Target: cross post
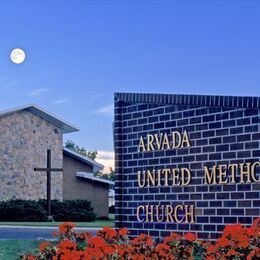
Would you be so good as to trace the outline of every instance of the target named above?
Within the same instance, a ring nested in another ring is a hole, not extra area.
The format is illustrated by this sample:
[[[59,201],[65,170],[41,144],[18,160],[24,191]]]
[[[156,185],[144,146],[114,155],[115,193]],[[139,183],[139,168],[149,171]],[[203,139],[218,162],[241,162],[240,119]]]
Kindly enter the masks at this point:
[[[51,168],[51,150],[49,149],[47,149],[47,168],[34,168],[34,171],[45,171],[47,174],[47,206],[48,216],[48,220],[53,220],[53,218],[51,214],[51,172],[55,171],[55,172],[59,171],[63,171],[63,169],[61,168]]]

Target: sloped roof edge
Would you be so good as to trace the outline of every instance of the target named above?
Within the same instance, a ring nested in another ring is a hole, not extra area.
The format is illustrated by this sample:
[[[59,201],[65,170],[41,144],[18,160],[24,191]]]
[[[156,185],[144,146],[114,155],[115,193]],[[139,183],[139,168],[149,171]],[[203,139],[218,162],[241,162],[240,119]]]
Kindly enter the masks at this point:
[[[93,173],[82,172],[78,172],[77,171],[76,176],[79,177],[87,179],[94,181],[105,183],[109,184],[114,185],[114,182],[109,180],[104,179],[99,177],[94,176]]]
[[[18,107],[3,111],[0,112],[0,117],[9,115],[10,114],[25,110],[28,111],[29,111],[42,118],[56,126],[62,129],[64,134],[73,132],[78,131],[79,131],[79,128],[69,123],[55,115],[38,106],[34,104],[29,104],[27,105],[26,105]]]
[[[64,147],[63,149],[64,153],[83,162],[89,165],[93,166],[94,173],[95,172],[103,169],[105,167],[101,164],[100,164],[93,160],[87,157],[83,156],[76,152],[68,148]]]

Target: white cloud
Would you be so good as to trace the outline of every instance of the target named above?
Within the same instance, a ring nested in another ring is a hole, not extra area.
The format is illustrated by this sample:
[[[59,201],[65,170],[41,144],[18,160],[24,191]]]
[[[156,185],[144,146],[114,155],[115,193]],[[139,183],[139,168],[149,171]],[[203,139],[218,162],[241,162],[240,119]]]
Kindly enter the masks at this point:
[[[100,98],[104,96],[103,94],[96,94],[98,95],[94,95],[89,98],[89,101],[92,102],[93,102]]]
[[[15,80],[10,80],[7,78],[0,78],[0,90],[6,89],[10,89],[11,88],[17,84],[17,81]]]
[[[0,82],[4,82],[7,81],[7,78],[5,78],[1,77],[0,80]]]
[[[96,160],[97,162],[102,164],[104,167],[103,172],[105,173],[109,173],[110,171],[110,166],[113,170],[114,168],[114,153],[115,152],[111,151],[98,150],[98,152]]]
[[[55,101],[54,104],[59,105],[57,104],[62,104],[67,102],[70,101],[70,98],[63,98],[65,99],[60,99]]]
[[[6,89],[8,89],[16,85],[17,83],[17,81],[10,81],[6,83],[3,87]]]
[[[51,89],[47,88],[37,88],[39,89],[35,89],[31,91],[26,95],[30,96],[40,96]]]
[[[114,112],[114,108],[113,104],[110,104],[110,105],[102,107],[94,111],[94,113],[99,114],[107,115],[112,116]]]

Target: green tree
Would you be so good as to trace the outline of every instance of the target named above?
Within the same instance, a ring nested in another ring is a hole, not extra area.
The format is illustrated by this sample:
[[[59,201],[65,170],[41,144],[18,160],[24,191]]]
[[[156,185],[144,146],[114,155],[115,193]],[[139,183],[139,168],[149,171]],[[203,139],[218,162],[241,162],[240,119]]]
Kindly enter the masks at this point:
[[[100,171],[95,173],[95,176],[97,176],[101,178],[113,181],[115,180],[115,171],[111,168],[113,167],[110,167],[110,172],[108,173],[104,173],[100,172]]]
[[[110,169],[109,177],[111,181],[115,181],[115,172],[112,168],[111,166]]]
[[[97,150],[92,151],[88,151],[83,147],[81,147],[75,144],[73,141],[69,140],[67,142],[66,140],[65,147],[74,151],[82,155],[83,156],[87,157],[93,160],[95,160],[97,156]]]

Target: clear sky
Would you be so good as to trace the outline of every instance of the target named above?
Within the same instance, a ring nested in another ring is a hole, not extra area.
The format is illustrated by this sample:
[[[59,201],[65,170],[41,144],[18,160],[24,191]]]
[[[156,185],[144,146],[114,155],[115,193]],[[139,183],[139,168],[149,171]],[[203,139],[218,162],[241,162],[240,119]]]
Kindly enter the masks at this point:
[[[65,139],[70,139],[90,150],[95,149],[105,151],[113,151],[112,123],[113,119],[113,92],[146,92],[165,93],[243,95],[260,96],[260,1],[195,1],[71,1],[16,1],[0,1],[0,110],[30,103],[34,103],[80,127],[80,132],[66,136]],[[9,57],[11,50],[16,47],[24,49],[26,53],[26,61],[19,65],[12,63]]]

